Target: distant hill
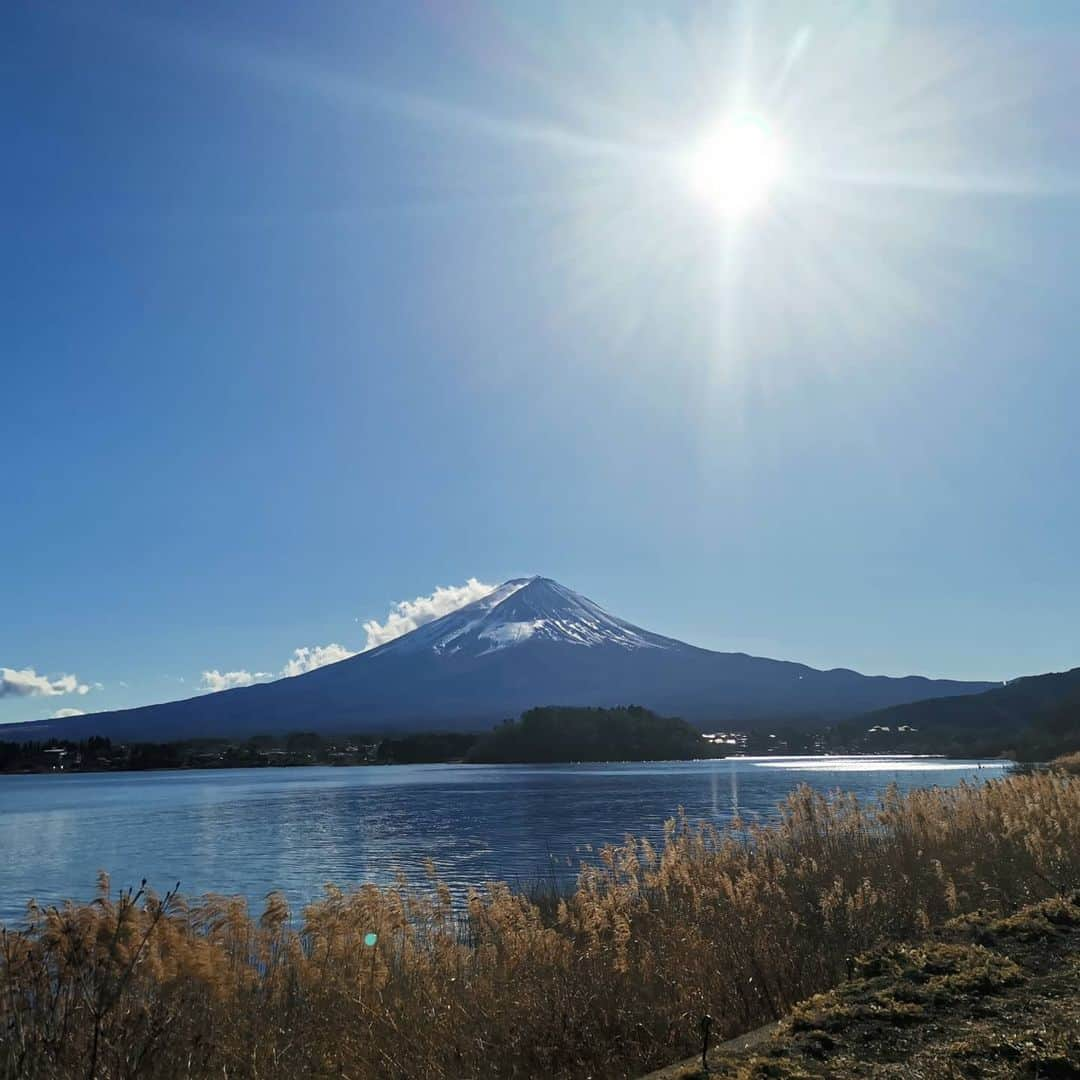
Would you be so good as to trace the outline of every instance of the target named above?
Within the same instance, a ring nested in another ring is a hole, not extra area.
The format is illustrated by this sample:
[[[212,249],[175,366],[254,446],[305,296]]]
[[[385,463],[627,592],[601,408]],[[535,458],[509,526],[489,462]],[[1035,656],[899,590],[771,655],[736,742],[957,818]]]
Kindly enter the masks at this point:
[[[424,730],[479,730],[538,705],[616,705],[634,703],[705,726],[731,724],[750,726],[782,720],[815,724],[925,698],[978,693],[992,684],[864,675],[847,669],[823,671],[796,663],[704,649],[642,629],[605,611],[592,601],[550,579],[535,577],[508,581],[483,598],[380,647],[302,675],[168,703],[0,728],[0,738],[79,738],[98,733],[116,740],[164,741],[216,735],[235,737],[290,731],[391,733]]]
[[[913,728],[936,749],[966,753],[1012,752],[1026,760],[1046,760],[1066,751],[1080,749],[1080,667],[1068,671],[1020,678],[975,695],[934,698],[875,711],[845,726],[852,731],[863,730],[871,726],[886,727],[895,733],[902,726]]]

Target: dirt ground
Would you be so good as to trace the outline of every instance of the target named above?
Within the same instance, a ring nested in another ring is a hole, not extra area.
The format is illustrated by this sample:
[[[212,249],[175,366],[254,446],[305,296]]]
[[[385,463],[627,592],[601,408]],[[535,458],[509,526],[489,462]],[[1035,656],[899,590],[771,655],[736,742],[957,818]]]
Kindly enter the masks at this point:
[[[849,981],[837,989],[804,1002],[781,1022],[716,1048],[710,1054],[708,1074],[702,1072],[700,1058],[654,1073],[649,1080],[797,1080],[801,1078],[874,1078],[880,1080],[958,1080],[962,1078],[1080,1079],[1080,895],[1039,902],[1005,919],[978,914],[953,920],[932,940],[911,945],[889,945],[856,960]]]

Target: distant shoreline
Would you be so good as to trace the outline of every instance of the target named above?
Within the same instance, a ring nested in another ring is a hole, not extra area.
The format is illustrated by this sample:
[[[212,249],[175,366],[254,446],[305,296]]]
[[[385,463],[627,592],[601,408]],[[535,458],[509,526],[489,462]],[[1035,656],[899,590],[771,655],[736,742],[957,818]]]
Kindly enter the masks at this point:
[[[1017,765],[1038,766],[1046,763],[1017,762],[1013,758],[962,755],[883,753],[831,753],[796,755],[760,755],[736,754],[691,758],[612,758],[600,760],[522,761],[478,762],[457,758],[418,762],[402,761],[383,761],[340,763],[315,761],[266,764],[228,765],[196,764],[116,768],[90,767],[15,769],[0,770],[0,776],[67,776],[162,772],[176,773],[287,770],[306,768],[333,769],[370,768],[423,765],[455,765],[482,768],[512,765],[548,766],[640,764],[687,764],[712,761],[785,762],[867,759],[957,762],[969,763],[979,768],[1004,768]]]

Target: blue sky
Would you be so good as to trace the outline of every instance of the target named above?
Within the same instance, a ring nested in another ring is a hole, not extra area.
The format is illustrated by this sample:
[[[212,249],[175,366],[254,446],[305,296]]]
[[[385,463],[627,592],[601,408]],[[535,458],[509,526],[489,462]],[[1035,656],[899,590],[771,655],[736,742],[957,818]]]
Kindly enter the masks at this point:
[[[433,588],[543,572],[647,628],[704,645],[873,672],[1000,678],[1080,664],[1074,617],[1080,607],[1075,254],[1080,237],[1080,143],[1076,105],[1080,10],[1073,2],[544,4],[427,3],[13,3],[0,41],[1,221],[0,455],[7,479],[0,517],[0,668],[9,669],[0,722],[161,701],[194,692],[204,671],[280,672],[298,647],[364,647],[364,623]],[[695,197],[678,171],[690,147],[733,109],[764,120],[783,151],[785,169],[755,213],[736,220]]]

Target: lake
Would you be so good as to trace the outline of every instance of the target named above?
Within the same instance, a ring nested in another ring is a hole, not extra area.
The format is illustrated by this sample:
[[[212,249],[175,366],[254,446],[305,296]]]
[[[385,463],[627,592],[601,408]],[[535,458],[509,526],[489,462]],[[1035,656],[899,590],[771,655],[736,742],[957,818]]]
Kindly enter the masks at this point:
[[[898,757],[844,758],[732,758],[715,761],[522,766],[433,765],[0,776],[0,922],[18,923],[31,896],[42,904],[92,898],[98,870],[108,870],[115,890],[146,879],[161,894],[179,880],[184,893],[245,894],[259,910],[265,893],[279,887],[294,906],[317,896],[323,884],[387,883],[399,870],[418,880],[429,856],[454,890],[495,878],[524,884],[555,869],[566,877],[601,844],[621,840],[627,832],[660,838],[664,822],[683,805],[689,818],[722,824],[734,815],[767,820],[789,791],[803,782],[826,792],[840,787],[872,800],[894,782],[904,789],[1000,777],[1009,764]]]

